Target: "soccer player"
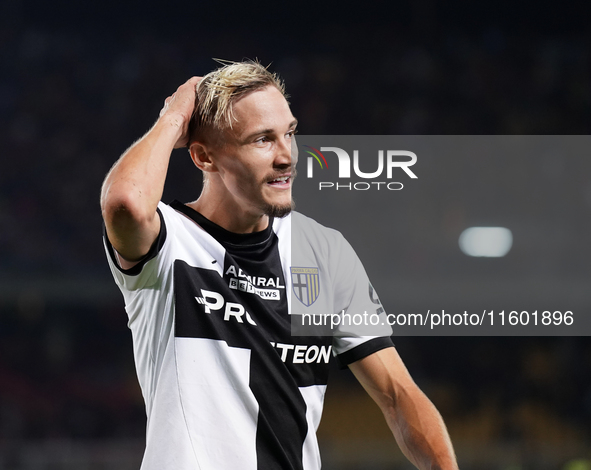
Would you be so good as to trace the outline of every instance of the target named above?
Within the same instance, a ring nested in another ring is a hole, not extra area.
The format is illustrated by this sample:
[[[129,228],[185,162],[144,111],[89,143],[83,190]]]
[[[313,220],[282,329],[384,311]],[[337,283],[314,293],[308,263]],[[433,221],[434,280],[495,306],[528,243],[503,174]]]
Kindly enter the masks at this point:
[[[413,381],[388,337],[365,336],[341,330],[330,336],[291,336],[290,313],[313,307],[330,314],[347,311],[383,311],[359,260],[342,235],[292,211],[291,187],[295,176],[296,150],[294,139],[297,121],[292,114],[280,79],[255,62],[229,63],[202,78],[192,77],[167,99],[154,126],[122,155],[104,180],[101,197],[107,255],[115,281],[123,293],[133,337],[136,367],[147,410],[147,439],[142,470],[255,470],[320,469],[320,457],[316,438],[327,380],[329,358],[333,354],[342,366],[348,366],[378,405],[404,454],[420,469],[458,469],[446,427],[436,409]],[[172,149],[187,146],[194,164],[204,173],[204,184],[200,197],[189,204],[160,202]]]

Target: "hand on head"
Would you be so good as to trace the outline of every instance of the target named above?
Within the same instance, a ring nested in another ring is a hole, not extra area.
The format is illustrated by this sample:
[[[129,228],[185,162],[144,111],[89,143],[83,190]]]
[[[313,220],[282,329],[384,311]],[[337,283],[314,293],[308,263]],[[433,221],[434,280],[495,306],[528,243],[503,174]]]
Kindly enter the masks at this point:
[[[177,91],[167,98],[162,109],[159,114],[160,119],[170,119],[171,125],[177,126],[181,131],[181,135],[173,148],[181,148],[187,145],[189,137],[188,132],[189,124],[195,108],[196,96],[196,87],[203,77],[192,77],[177,89]]]

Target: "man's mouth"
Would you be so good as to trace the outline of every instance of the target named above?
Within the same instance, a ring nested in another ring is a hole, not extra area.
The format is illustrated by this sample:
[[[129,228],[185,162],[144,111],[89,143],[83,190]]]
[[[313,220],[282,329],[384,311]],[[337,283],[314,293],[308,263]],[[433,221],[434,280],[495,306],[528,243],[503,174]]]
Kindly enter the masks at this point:
[[[291,180],[291,175],[285,175],[287,176],[282,176],[274,179],[268,182],[269,185],[278,186],[280,186],[289,185],[289,184]]]

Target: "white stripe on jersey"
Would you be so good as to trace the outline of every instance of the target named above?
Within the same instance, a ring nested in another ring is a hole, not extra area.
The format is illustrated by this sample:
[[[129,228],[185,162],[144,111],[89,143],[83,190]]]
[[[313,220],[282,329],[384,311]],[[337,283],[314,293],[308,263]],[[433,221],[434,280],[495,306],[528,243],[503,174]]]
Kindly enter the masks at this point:
[[[176,338],[176,353],[180,399],[191,440],[202,469],[228,469],[257,470],[257,462],[255,445],[258,404],[249,386],[250,350],[230,347],[224,341],[196,338]]]
[[[320,422],[322,410],[315,406],[316,403],[323,403],[326,389],[326,385],[312,385],[314,386],[300,387],[299,389],[306,402],[307,407],[306,412],[306,417],[308,424],[308,433],[304,442],[303,449],[303,468],[307,470],[319,470],[321,467],[320,453],[316,433]]]

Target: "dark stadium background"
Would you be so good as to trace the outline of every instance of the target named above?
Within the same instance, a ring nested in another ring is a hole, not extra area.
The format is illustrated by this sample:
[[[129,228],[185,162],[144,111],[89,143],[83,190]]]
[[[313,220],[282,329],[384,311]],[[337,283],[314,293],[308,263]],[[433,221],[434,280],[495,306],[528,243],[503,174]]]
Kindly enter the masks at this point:
[[[187,76],[204,74],[215,66],[214,57],[227,59],[258,58],[285,78],[302,134],[588,134],[591,126],[591,39],[587,2],[475,2],[422,0],[393,6],[334,3],[163,2],[3,0],[0,4],[0,460],[0,469],[138,469],[144,438],[145,415],[134,367],[122,298],[112,280],[102,251],[99,194],[101,180],[117,157],[153,123],[163,101]],[[591,341],[586,330],[581,337],[498,337],[396,338],[396,345],[416,380],[436,404],[446,420],[463,469],[482,470],[591,469]],[[558,291],[572,291],[579,314],[590,314],[589,271],[591,223],[591,168],[588,151],[575,166],[558,160],[520,171],[523,193],[516,206],[503,191],[495,195],[511,217],[531,218],[531,228],[520,252],[517,245],[499,270],[483,261],[482,271],[492,283],[521,282],[536,276]],[[357,249],[388,310],[388,268],[422,286],[451,280],[469,286],[465,259],[451,239],[466,213],[478,216],[479,207],[464,192],[468,169],[456,166],[418,195],[413,207],[424,209],[410,218],[408,208],[392,205],[380,209],[381,240],[396,226],[398,251],[385,255],[368,243],[360,207],[335,207],[327,211],[347,211],[349,225],[340,228]],[[320,434],[326,469],[407,469],[378,411],[347,373],[334,371]],[[164,200],[195,198],[200,179],[181,150],[174,156]],[[416,302],[429,302],[431,292],[424,288]],[[503,169],[489,162],[497,176],[503,180]],[[492,204],[483,204],[482,220]],[[448,197],[450,210],[440,200]]]

